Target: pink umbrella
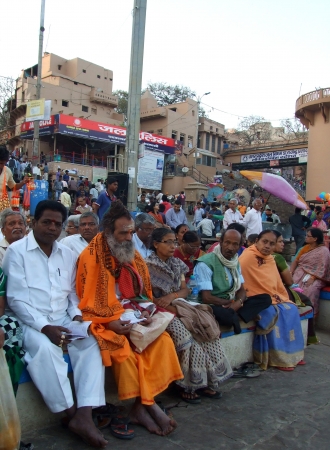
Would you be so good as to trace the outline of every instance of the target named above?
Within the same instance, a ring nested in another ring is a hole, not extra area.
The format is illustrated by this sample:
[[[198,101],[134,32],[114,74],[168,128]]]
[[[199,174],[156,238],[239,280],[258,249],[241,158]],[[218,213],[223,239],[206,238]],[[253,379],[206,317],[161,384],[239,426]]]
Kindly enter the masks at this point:
[[[302,209],[309,209],[309,208],[305,201],[285,179],[278,175],[268,173],[264,172],[252,171],[240,171],[241,174],[248,179],[258,185],[263,189],[267,191],[271,194],[285,201],[290,204]]]

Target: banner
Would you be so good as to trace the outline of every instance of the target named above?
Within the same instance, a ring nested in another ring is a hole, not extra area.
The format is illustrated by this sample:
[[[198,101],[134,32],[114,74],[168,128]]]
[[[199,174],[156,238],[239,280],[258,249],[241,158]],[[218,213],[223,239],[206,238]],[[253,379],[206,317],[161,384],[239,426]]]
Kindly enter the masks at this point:
[[[241,163],[247,163],[261,161],[270,161],[282,159],[290,159],[302,157],[308,157],[308,148],[303,148],[301,149],[295,149],[291,150],[279,151],[260,153],[245,155],[241,155]]]
[[[28,101],[26,107],[27,105],[26,112],[26,118],[28,121],[43,120],[45,119],[45,100],[43,97],[43,99]]]
[[[145,150],[144,158],[139,159],[138,163],[138,167],[137,182],[138,187],[147,189],[156,190],[161,190],[162,185],[164,162],[164,154],[156,151]]]
[[[39,134],[40,136],[54,134],[54,126],[55,124],[54,115],[52,115],[49,120],[45,120],[39,121]],[[33,138],[34,130],[34,122],[25,122],[21,124],[21,132],[20,136],[22,139],[26,139]]]

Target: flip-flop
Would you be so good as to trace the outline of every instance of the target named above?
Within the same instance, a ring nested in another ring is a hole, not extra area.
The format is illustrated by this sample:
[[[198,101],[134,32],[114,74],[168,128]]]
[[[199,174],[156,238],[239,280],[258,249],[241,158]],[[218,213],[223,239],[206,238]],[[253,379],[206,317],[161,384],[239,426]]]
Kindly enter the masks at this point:
[[[258,371],[263,371],[259,365],[255,363],[251,362],[247,362],[243,364],[242,364],[241,368],[245,369],[246,368],[253,369],[251,370]]]
[[[298,365],[306,365],[306,361],[302,360],[301,361],[296,364]]]
[[[260,371],[254,371],[254,370],[247,367],[245,368],[240,368],[238,369],[233,371],[233,378],[252,378],[259,377],[260,375]]]
[[[186,402],[186,403],[195,404],[200,404],[201,402],[201,398],[199,396],[194,398],[188,398],[184,397],[185,394],[190,395],[192,394],[182,391],[180,394],[182,400]]]
[[[119,439],[129,440],[134,438],[135,434],[133,429],[128,429],[129,422],[130,422],[129,418],[123,419],[112,418],[111,421],[110,428],[111,434],[115,437]]]
[[[121,406],[117,406],[106,402],[106,404],[97,408],[92,409],[92,415],[95,416],[99,416],[101,415],[107,417],[115,417],[119,415],[122,415],[125,411],[125,407]]]
[[[222,396],[222,392],[214,391],[214,394],[209,393],[207,392],[203,389],[200,389],[196,391],[199,395],[207,398],[214,399],[220,399]]]
[[[34,445],[30,443],[26,444],[25,444],[21,441],[20,443],[19,450],[32,450],[34,449]]]
[[[295,370],[294,369],[293,367],[280,367],[276,366],[275,368],[282,371],[286,371],[290,372]]]

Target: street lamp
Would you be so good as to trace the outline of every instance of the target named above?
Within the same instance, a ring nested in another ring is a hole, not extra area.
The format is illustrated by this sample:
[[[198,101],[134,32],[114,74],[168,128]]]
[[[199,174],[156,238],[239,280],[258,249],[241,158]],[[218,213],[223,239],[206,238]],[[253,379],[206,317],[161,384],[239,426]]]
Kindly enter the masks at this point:
[[[197,117],[196,130],[196,134],[195,149],[194,168],[196,168],[197,158],[198,139],[198,135],[199,117],[199,109],[201,101],[201,99],[205,96],[210,94],[210,92],[207,92],[202,95],[203,96],[197,97]]]

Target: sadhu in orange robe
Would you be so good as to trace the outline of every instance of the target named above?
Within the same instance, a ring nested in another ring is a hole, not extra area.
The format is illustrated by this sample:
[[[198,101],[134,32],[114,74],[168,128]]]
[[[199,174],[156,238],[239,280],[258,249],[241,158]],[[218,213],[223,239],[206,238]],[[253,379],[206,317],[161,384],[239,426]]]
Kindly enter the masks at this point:
[[[90,328],[99,345],[104,366],[112,366],[117,384],[119,399],[124,400],[132,398],[141,397],[141,403],[147,405],[153,405],[155,396],[167,388],[171,382],[183,378],[182,373],[173,342],[169,335],[165,332],[151,344],[140,354],[133,351],[127,338],[108,329],[107,325],[112,321],[119,320],[124,310],[116,295],[116,282],[123,298],[131,299],[143,293],[152,300],[152,292],[149,274],[146,264],[137,251],[134,260],[131,264],[119,264],[111,254],[105,236],[100,232],[81,254],[78,261],[76,284],[77,294],[80,299],[79,307],[82,311],[83,319],[93,321]]]

